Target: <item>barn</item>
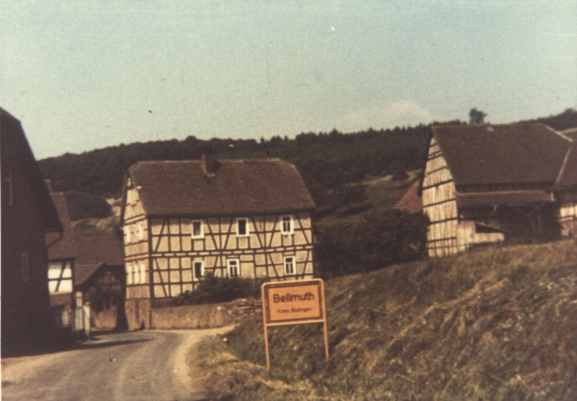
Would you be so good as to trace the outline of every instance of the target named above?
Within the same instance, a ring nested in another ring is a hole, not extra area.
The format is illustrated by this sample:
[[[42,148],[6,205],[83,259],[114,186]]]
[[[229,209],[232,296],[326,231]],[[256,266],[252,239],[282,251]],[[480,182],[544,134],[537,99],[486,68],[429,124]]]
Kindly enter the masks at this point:
[[[211,160],[203,159],[188,161],[154,161],[140,162],[130,167],[125,180],[121,218],[124,241],[127,291],[126,298],[128,318],[150,324],[147,317],[152,306],[193,290],[205,276],[240,277],[255,279],[295,279],[312,277],[314,272],[311,211],[316,207],[295,165],[278,159],[232,160]]]
[[[0,108],[1,193],[2,197],[1,204],[1,287],[2,298],[1,319],[2,353],[9,352],[19,343],[28,344],[45,342],[51,337],[52,329],[49,319],[49,305],[47,275],[47,252],[44,239],[47,232],[60,232],[62,227],[38,166],[19,120],[4,110]]]
[[[436,126],[432,129],[421,186],[422,208],[429,220],[427,239],[427,252],[430,257],[440,257],[462,252],[477,246],[506,241],[529,241],[574,235],[577,216],[577,154],[574,131],[561,132],[539,123],[503,125],[470,125]]]

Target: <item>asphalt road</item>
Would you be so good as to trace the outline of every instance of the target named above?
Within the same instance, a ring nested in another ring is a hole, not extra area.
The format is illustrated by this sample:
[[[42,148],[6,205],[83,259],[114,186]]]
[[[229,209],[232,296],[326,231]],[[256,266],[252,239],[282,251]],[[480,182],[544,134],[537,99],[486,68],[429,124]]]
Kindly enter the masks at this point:
[[[222,329],[208,330],[164,332],[158,331],[123,333],[98,336],[97,340],[84,343],[80,348],[43,355],[14,358],[8,358],[2,361],[2,400],[7,401],[180,401],[205,400],[202,390],[192,377],[198,376],[193,370],[189,376],[189,368],[186,363],[186,354],[202,337],[224,331]]]

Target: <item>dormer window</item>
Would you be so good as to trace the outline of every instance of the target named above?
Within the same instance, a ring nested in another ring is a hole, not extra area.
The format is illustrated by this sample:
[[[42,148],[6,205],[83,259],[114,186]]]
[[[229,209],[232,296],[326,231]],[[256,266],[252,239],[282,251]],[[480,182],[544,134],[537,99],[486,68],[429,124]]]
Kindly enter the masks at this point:
[[[248,236],[249,234],[248,219],[244,218],[240,218],[238,219],[237,220],[237,236]]]
[[[293,234],[294,232],[294,228],[293,217],[289,215],[290,216],[283,216],[281,219],[281,230],[282,234]]]
[[[195,220],[191,222],[192,227],[191,228],[192,232],[191,236],[196,239],[205,237],[204,236],[203,223],[201,220]]]

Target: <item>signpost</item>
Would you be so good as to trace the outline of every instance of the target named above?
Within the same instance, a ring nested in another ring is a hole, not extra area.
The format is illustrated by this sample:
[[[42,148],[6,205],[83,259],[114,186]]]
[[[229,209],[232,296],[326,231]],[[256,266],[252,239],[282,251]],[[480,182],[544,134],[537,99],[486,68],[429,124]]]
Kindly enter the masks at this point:
[[[322,279],[312,279],[310,280],[300,280],[264,283],[261,288],[263,307],[263,321],[267,369],[270,370],[270,354],[268,336],[268,327],[289,325],[323,323],[323,329],[325,360],[329,361],[328,331],[324,290],[324,283]]]

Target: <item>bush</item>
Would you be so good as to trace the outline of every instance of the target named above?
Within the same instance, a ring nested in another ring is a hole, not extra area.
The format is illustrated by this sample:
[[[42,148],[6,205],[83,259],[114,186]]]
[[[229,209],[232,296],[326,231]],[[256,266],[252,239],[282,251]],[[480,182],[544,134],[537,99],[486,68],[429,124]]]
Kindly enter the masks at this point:
[[[252,279],[240,278],[224,278],[216,277],[211,275],[203,279],[194,291],[187,291],[174,299],[174,304],[178,305],[193,304],[202,304],[228,302],[238,298],[257,298],[259,295],[261,281]]]
[[[384,212],[378,212],[372,213],[362,220],[356,223],[349,223],[333,226],[326,231],[317,233],[318,240],[315,249],[318,270],[323,277],[328,278],[340,275],[361,272],[368,272],[391,264],[419,259],[424,255],[427,221],[422,214],[411,214],[397,210],[388,210]]]

